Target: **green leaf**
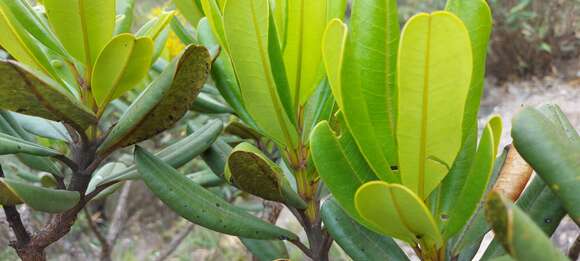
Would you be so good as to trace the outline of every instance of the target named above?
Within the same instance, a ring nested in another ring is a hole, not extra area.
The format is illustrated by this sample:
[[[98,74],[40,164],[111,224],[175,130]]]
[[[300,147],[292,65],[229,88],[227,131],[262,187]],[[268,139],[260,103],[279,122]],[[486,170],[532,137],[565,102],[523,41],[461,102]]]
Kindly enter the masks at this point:
[[[441,229],[445,238],[449,238],[461,230],[468,221],[473,215],[483,197],[492,173],[499,143],[496,139],[500,137],[502,132],[501,123],[501,118],[497,116],[493,116],[489,121],[484,130],[477,149],[474,160],[472,164],[463,187],[458,193],[455,201],[451,208],[442,210],[440,218],[445,220],[442,223]]]
[[[323,36],[322,53],[324,63],[328,79],[334,96],[340,108],[344,107],[342,100],[341,74],[343,65],[344,52],[347,36],[347,26],[339,19],[333,19],[328,24]]]
[[[453,255],[459,255],[459,258],[471,255],[474,255],[469,257],[465,260],[471,260],[476,253],[471,252],[466,250],[467,249],[477,248],[475,252],[479,249],[481,242],[486,234],[490,229],[488,224],[486,223],[483,209],[483,206],[487,197],[486,197],[480,201],[477,209],[474,215],[464,227],[460,233],[451,239],[449,245]],[[498,177],[507,157],[508,150],[504,149],[499,157],[497,157],[494,164],[494,168],[486,189],[486,195],[490,192]]]
[[[278,143],[293,148],[297,145],[297,132],[284,110],[277,89],[275,79],[273,75],[268,52],[268,39],[269,11],[268,0],[251,0],[247,2],[237,1],[227,1],[224,12],[224,25],[230,53],[237,76],[243,98],[246,108],[262,131]]]
[[[488,5],[482,0],[469,1],[461,0],[452,0],[447,2],[446,10],[456,14],[464,23],[469,33],[470,37],[473,56],[473,69],[470,85],[463,117],[463,145],[449,173],[442,182],[437,201],[438,209],[437,217],[443,212],[447,212],[455,206],[455,201],[461,199],[461,190],[465,187],[465,183],[470,172],[476,152],[477,136],[477,114],[483,89],[485,69],[485,61],[488,42],[491,29],[491,14]]]
[[[72,139],[67,131],[65,126],[60,123],[53,121],[48,120],[38,117],[21,114],[12,112],[11,115],[25,131],[38,136],[47,138],[57,140],[63,141],[68,143],[72,142]]]
[[[179,18],[175,18],[170,21],[170,25],[171,29],[180,40],[180,41],[186,45],[194,44],[197,43],[197,32],[193,31],[191,27],[187,27],[181,22]]]
[[[32,142],[34,141],[34,137],[31,137],[19,124],[14,117],[12,113],[2,110],[0,113],[0,132]],[[63,175],[58,167],[49,159],[44,157],[31,155],[27,154],[16,154],[16,157],[24,164],[32,169],[38,170],[54,174],[62,177]]]
[[[124,33],[130,33],[133,25],[134,19],[135,0],[118,0],[117,3],[117,9],[119,15],[122,15],[122,19],[116,23],[115,28],[114,34],[116,35]]]
[[[282,49],[284,49],[286,41],[286,37],[288,13],[288,0],[273,0],[270,2],[273,7],[273,14],[275,23],[277,28],[278,36]]]
[[[104,48],[97,59],[93,71],[91,84],[93,95],[101,112],[110,101],[120,97],[125,93],[137,85],[147,74],[151,63],[153,52],[153,41],[149,37],[137,38],[130,34],[122,34],[113,38]]]
[[[532,261],[539,260],[568,260],[557,248],[553,246],[549,238],[534,223],[522,210],[515,206],[507,199],[496,192],[492,192],[486,204],[486,218],[491,225],[495,233],[495,238],[500,241],[511,256],[517,260],[528,260]]]
[[[44,18],[41,17],[34,9],[27,0],[14,0],[12,1],[2,1],[0,4],[5,11],[9,10],[19,22],[22,26],[22,28],[29,32],[31,35],[44,45],[63,57],[68,57],[64,50],[61,43],[57,39],[50,29]]]
[[[217,175],[221,177],[225,177],[225,167],[227,163],[227,159],[229,155],[232,150],[231,146],[227,144],[224,140],[220,138],[215,141],[201,156],[210,169]]]
[[[198,94],[206,80],[210,68],[211,60],[207,48],[189,45],[181,55],[177,57],[163,73],[149,85],[125,112],[119,121],[112,129],[97,151],[100,155],[118,148],[128,146],[147,139],[161,132],[170,127],[182,117],[189,109],[190,105]]]
[[[269,159],[257,148],[249,143],[245,142],[235,147],[227,159],[227,163],[225,169],[225,178],[242,190],[265,199],[285,203],[299,209],[305,209],[307,205],[302,199],[291,187],[289,182],[282,172],[281,168]]]
[[[219,120],[211,120],[193,133],[173,144],[156,153],[155,156],[158,157],[166,163],[175,168],[179,168],[189,162],[194,158],[201,154],[213,144],[222,131],[222,122]],[[132,165],[120,171],[119,170],[103,175],[98,179],[96,175],[90,181],[87,189],[87,193],[91,192],[98,186],[109,182],[135,179],[139,178],[136,166]]]
[[[198,4],[196,0],[173,0],[173,2],[179,11],[187,20],[191,25],[196,25],[203,16],[204,16],[203,11],[199,5]]]
[[[525,211],[529,218],[549,237],[552,235],[566,214],[566,212],[563,207],[557,196],[553,194],[540,177],[536,175],[518,200],[515,204],[523,211]],[[504,255],[507,253],[498,240],[493,240],[486,250],[481,259],[486,260],[489,258]]]
[[[201,0],[201,4],[206,17],[207,22],[211,29],[214,33],[216,35],[217,41],[221,47],[225,49],[227,53],[228,48],[225,35],[223,17],[222,12],[216,0]],[[201,25],[201,19],[200,22]]]
[[[325,226],[332,237],[343,250],[354,260],[409,260],[405,254],[393,239],[376,233],[367,229],[359,224],[346,213],[339,205],[335,199],[332,198],[325,201],[321,209],[321,216]]]
[[[426,198],[447,174],[462,145],[462,124],[463,112],[471,78],[473,65],[469,34],[459,18],[448,12],[436,12],[432,14],[419,14],[410,19],[403,30],[398,58],[398,103],[397,138],[402,184],[414,191],[422,199]]]
[[[420,243],[424,247],[432,248],[433,246],[437,247],[442,245],[443,240],[434,221],[432,216],[423,202],[415,193],[408,188],[399,184],[391,184],[381,181],[372,181],[365,184],[359,188],[356,194],[355,199],[356,208],[361,216],[380,230],[378,231],[385,235],[391,236],[412,244]]]
[[[224,99],[236,112],[237,116],[247,124],[257,129],[257,126],[243,104],[240,90],[229,55],[228,53],[222,50],[219,55],[213,62],[211,74],[216,86],[219,90]],[[209,27],[208,19],[204,18],[201,19],[197,28],[198,36],[199,41],[209,49],[218,48],[216,40]]]
[[[289,258],[288,252],[285,245],[283,241],[277,240],[258,240],[254,239],[240,238],[240,240],[244,246],[248,249],[257,260],[262,261],[269,261],[282,259],[283,260]]]
[[[384,1],[362,0],[356,0],[353,4],[349,36],[347,42],[342,71],[341,95],[344,103],[341,108],[344,113],[348,125],[361,150],[375,171],[383,179],[388,176],[392,179],[393,174],[386,171],[392,166],[398,166],[397,146],[395,133],[397,124],[397,91],[396,74],[397,50],[399,42],[399,24],[397,12],[397,4],[395,0]]]
[[[0,32],[4,37],[0,38],[0,45],[17,60],[37,70],[40,70],[58,80],[57,74],[50,62],[46,54],[42,49],[39,43],[29,34],[24,26],[17,19],[15,14],[13,14],[5,2],[0,2]]]
[[[61,155],[61,153],[57,151],[47,148],[41,146],[31,142],[12,136],[0,132],[0,155],[4,155],[22,153],[39,156],[52,156]]]
[[[221,233],[255,239],[289,239],[294,240],[298,237],[291,232],[266,222],[238,208],[231,205],[220,197],[205,189],[146,151],[139,147],[135,148],[135,160],[142,178],[151,191],[173,210],[186,219],[199,225]]]
[[[205,188],[219,186],[225,183],[224,179],[223,179],[215,174],[211,171],[211,170],[207,169],[198,172],[186,175],[189,178],[196,183],[200,185]]]
[[[85,0],[45,0],[44,4],[50,25],[66,49],[71,55],[84,64],[90,71],[102,48],[108,43],[112,36],[115,26],[115,21],[116,11],[115,0],[103,0],[99,1]]]
[[[164,12],[157,17],[154,18],[147,22],[136,34],[136,36],[143,37],[148,37],[152,39],[157,39],[167,26],[174,17],[176,11],[172,11],[168,12]]]
[[[55,82],[49,78],[23,65],[13,61],[0,61],[0,108],[56,121],[63,121],[71,125],[80,130],[85,130],[88,126],[96,123],[96,116],[74,98],[67,93]]]
[[[293,106],[291,90],[286,73],[281,46],[278,37],[277,30],[272,13],[271,11],[269,14],[268,51],[272,73],[275,83],[278,95],[286,113],[289,119],[292,123],[296,123],[296,113]]]
[[[514,140],[514,145],[523,158],[527,161],[542,178],[546,183],[559,198],[570,216],[577,224],[580,224],[580,185],[580,148],[577,144],[570,140],[568,135],[563,129],[556,126],[554,122],[545,117],[541,112],[533,108],[528,107],[522,110],[513,120],[512,136]]]
[[[323,77],[321,45],[322,41],[322,36],[327,24],[327,17],[320,14],[326,14],[327,10],[327,1],[320,1],[297,0],[287,2],[287,21],[285,33],[286,37],[284,52],[283,56],[291,95],[293,99],[294,108],[297,108],[305,103]]]
[[[213,98],[209,95],[204,93],[200,93],[198,97],[194,101],[191,107],[191,111],[192,110],[203,113],[210,114],[214,114],[233,113],[232,109]]]
[[[566,116],[558,106],[553,104],[547,104],[540,107],[539,110],[548,118],[553,121],[555,125],[560,127],[564,131],[570,142],[575,144],[571,146],[576,146],[580,148],[580,136],[574,127]]]
[[[17,181],[8,179],[0,178],[0,203],[3,205],[15,205],[20,203],[24,203],[33,209],[39,211],[51,213],[61,213],[75,206],[80,201],[80,196],[78,192],[74,191],[58,190],[40,187]]]
[[[332,131],[327,121],[323,121],[316,126],[313,131],[310,140],[310,144],[313,161],[320,176],[325,185],[349,215],[361,223],[372,228],[372,223],[367,222],[360,216],[355,207],[355,195],[358,188],[367,182],[377,179],[368,165],[360,153],[350,133],[344,130],[338,138]]]
[[[334,105],[335,103],[328,81],[329,80],[324,79],[319,86],[315,92],[310,98],[306,104],[304,108],[303,116],[302,136],[302,140],[304,143],[308,143],[313,130],[319,122],[326,120],[330,120],[334,111],[335,107]]]
[[[471,82],[464,112],[463,128],[465,137],[470,129],[477,125],[477,116],[484,85],[486,58],[488,43],[492,28],[492,16],[490,8],[485,0],[448,0],[445,9],[457,15],[464,23],[469,33],[473,56],[473,69],[471,78]]]

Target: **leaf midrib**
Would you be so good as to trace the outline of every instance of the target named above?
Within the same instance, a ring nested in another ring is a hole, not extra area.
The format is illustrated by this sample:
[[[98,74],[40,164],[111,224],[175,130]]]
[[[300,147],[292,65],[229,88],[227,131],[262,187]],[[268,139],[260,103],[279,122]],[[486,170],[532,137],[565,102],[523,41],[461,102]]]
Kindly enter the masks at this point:
[[[112,98],[119,88],[119,83],[120,81],[123,77],[128,67],[130,57],[132,56],[136,45],[137,45],[138,39],[132,39],[132,43],[130,48],[127,53],[128,54],[123,61],[123,66],[114,79],[111,85],[112,88],[110,90],[103,100],[102,104],[98,106],[103,106],[107,104]],[[101,109],[104,111],[104,108]]]
[[[262,69],[266,78],[267,85],[270,96],[274,109],[276,113],[276,118],[279,123],[288,145],[293,145],[292,139],[287,127],[285,123],[284,123],[282,111],[277,101],[277,94],[275,88],[275,84],[272,78],[271,71],[267,67],[268,61],[264,55],[265,51],[264,47],[261,40],[262,39],[260,31],[258,27],[258,21],[256,15],[255,5],[255,1],[251,0],[250,9],[251,9],[252,19],[254,30],[256,34],[257,41],[257,46],[259,50],[261,62]]]
[[[424,70],[423,93],[423,101],[421,123],[421,129],[419,155],[419,165],[418,188],[418,193],[420,198],[424,198],[425,190],[425,172],[426,158],[427,126],[429,106],[429,74],[430,56],[431,34],[431,16],[428,16],[427,37],[426,42],[425,61]]]
[[[90,48],[90,41],[88,38],[88,32],[85,14],[84,7],[85,9],[85,0],[79,0],[78,7],[79,7],[78,11],[79,13],[82,31],[83,44],[84,48],[85,57],[85,61],[87,68],[88,79],[90,79],[90,76],[92,72],[92,66],[91,62],[92,60]]]

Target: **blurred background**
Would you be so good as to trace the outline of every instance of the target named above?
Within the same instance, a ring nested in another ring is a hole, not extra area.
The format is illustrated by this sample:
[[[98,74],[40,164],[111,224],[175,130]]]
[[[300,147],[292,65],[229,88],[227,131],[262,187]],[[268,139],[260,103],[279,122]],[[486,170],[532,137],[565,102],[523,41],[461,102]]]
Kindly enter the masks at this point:
[[[494,25],[488,57],[486,87],[480,115],[482,123],[491,114],[502,114],[506,131],[502,141],[504,145],[510,143],[509,130],[510,120],[522,105],[537,105],[547,103],[557,103],[570,119],[576,128],[580,130],[580,0],[490,0],[494,19]],[[66,237],[48,249],[48,255],[50,260],[98,260],[101,250],[99,242],[91,231],[91,225],[99,227],[100,223],[117,224],[118,236],[113,253],[113,260],[251,260],[244,247],[236,237],[225,236],[191,224],[176,215],[151,195],[141,182],[135,181],[126,185],[111,197],[97,205],[100,210],[93,215],[81,215],[77,223]],[[445,0],[399,0],[401,23],[417,12],[428,12],[443,8]],[[158,15],[163,9],[173,9],[165,0],[137,0],[135,28],[139,28],[149,18]],[[573,222],[563,222],[552,240],[561,248],[566,250],[579,233]],[[8,246],[8,225],[0,215],[0,260],[17,260],[16,254]],[[39,227],[44,216],[30,211],[23,206],[21,210],[25,223]],[[283,212],[278,224],[299,232],[299,226],[290,213]],[[184,133],[185,129],[177,129],[156,139],[148,146],[158,146]],[[181,47],[175,35],[169,38],[167,52],[178,52]],[[347,256],[337,247],[332,247],[331,260],[349,260]],[[292,260],[302,260],[300,253],[290,246]],[[204,163],[192,162],[194,166]],[[88,223],[89,218],[95,222]]]

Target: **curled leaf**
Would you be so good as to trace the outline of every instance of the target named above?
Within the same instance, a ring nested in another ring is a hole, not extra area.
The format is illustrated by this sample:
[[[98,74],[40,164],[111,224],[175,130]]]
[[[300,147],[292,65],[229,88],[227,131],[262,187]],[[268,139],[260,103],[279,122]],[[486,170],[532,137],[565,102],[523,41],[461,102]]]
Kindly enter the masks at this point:
[[[203,47],[190,45],[185,50],[182,55],[176,58],[164,71],[133,103],[125,112],[119,121],[111,130],[109,134],[98,149],[98,154],[103,154],[118,148],[128,146],[147,139],[163,131],[172,126],[188,111],[191,104],[197,96],[206,80],[210,67],[211,61],[208,50]]]
[[[289,182],[284,175],[280,167],[266,157],[259,149],[248,143],[242,143],[235,147],[228,158],[227,162],[225,175],[226,179],[245,191],[265,199],[286,203],[300,209],[306,208],[306,204],[302,199],[291,187]]]
[[[61,121],[70,124],[80,130],[83,130],[89,126],[96,123],[96,118],[94,114],[73,97],[67,93],[55,82],[46,76],[34,71],[28,67],[13,61],[0,61],[0,108],[56,121]]]

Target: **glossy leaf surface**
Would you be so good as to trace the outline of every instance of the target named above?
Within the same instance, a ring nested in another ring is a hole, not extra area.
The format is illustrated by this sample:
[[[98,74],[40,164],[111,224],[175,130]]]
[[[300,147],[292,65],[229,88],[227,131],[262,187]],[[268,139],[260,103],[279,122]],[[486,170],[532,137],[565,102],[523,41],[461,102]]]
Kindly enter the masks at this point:
[[[436,12],[432,14],[418,14],[410,19],[403,30],[398,57],[398,106],[397,134],[399,159],[402,184],[414,191],[421,198],[426,198],[447,174],[461,147],[462,141],[462,118],[472,73],[472,55],[469,35],[464,25],[458,17],[448,12]]]
[[[481,200],[488,185],[493,169],[499,143],[497,140],[501,135],[502,131],[501,124],[501,118],[496,116],[490,119],[484,130],[478,146],[476,154],[463,188],[456,197],[457,199],[452,208],[443,210],[446,214],[445,220],[443,224],[444,237],[449,238],[460,230],[468,222],[469,218],[473,215]]]
[[[115,0],[103,0],[99,1],[87,0],[45,0],[44,4],[50,25],[66,49],[70,54],[89,68],[94,64],[101,50],[111,38],[114,32],[116,11]]]
[[[362,217],[379,229],[380,233],[397,238],[411,244],[420,243],[426,247],[441,246],[443,240],[439,232],[434,220],[426,206],[416,194],[406,187],[399,184],[391,184],[381,181],[373,181],[367,183],[358,189],[355,198],[356,209]]]
[[[225,34],[229,49],[240,87],[245,106],[263,132],[280,144],[287,146],[294,147],[297,141],[297,133],[282,104],[277,88],[268,51],[269,17],[269,9],[268,0],[251,0],[246,2],[238,1],[227,1],[224,12],[224,22]]]
[[[525,213],[507,199],[503,197],[498,193],[492,192],[486,204],[486,217],[488,221],[492,226],[495,233],[495,238],[500,241],[511,256],[517,260],[528,260],[532,261],[539,260],[569,260],[557,248],[553,246],[550,240],[534,223]]]
[[[563,203],[565,208],[570,216],[577,224],[580,222],[580,183],[580,147],[574,142],[569,140],[569,136],[563,129],[559,128],[539,111],[533,108],[524,108],[513,120],[512,136],[514,139],[514,145],[526,161],[531,165]]]
[[[151,38],[137,38],[130,34],[122,34],[115,37],[106,45],[96,61],[93,71],[91,84],[93,95],[99,107],[103,108],[112,100],[118,98],[138,84],[146,75],[150,67],[153,51],[153,43]]]
[[[319,174],[325,185],[349,215],[360,222],[365,223],[368,227],[373,225],[361,217],[355,207],[355,195],[358,188],[367,182],[377,179],[363,157],[358,150],[355,142],[350,134],[345,131],[338,137],[332,130],[328,122],[324,121],[316,126],[312,133],[310,146],[314,163]]]
[[[284,229],[275,226],[249,214],[238,208],[231,205],[220,197],[207,190],[178,172],[170,166],[138,146],[135,151],[135,160],[142,178],[151,191],[173,210],[190,221],[215,231],[231,235],[239,236],[256,239],[297,239],[296,235]]]
[[[362,226],[349,216],[339,205],[334,199],[327,199],[323,205],[321,211],[321,216],[325,226],[332,237],[350,257],[354,260],[409,260],[405,254],[393,239],[376,233]]]

